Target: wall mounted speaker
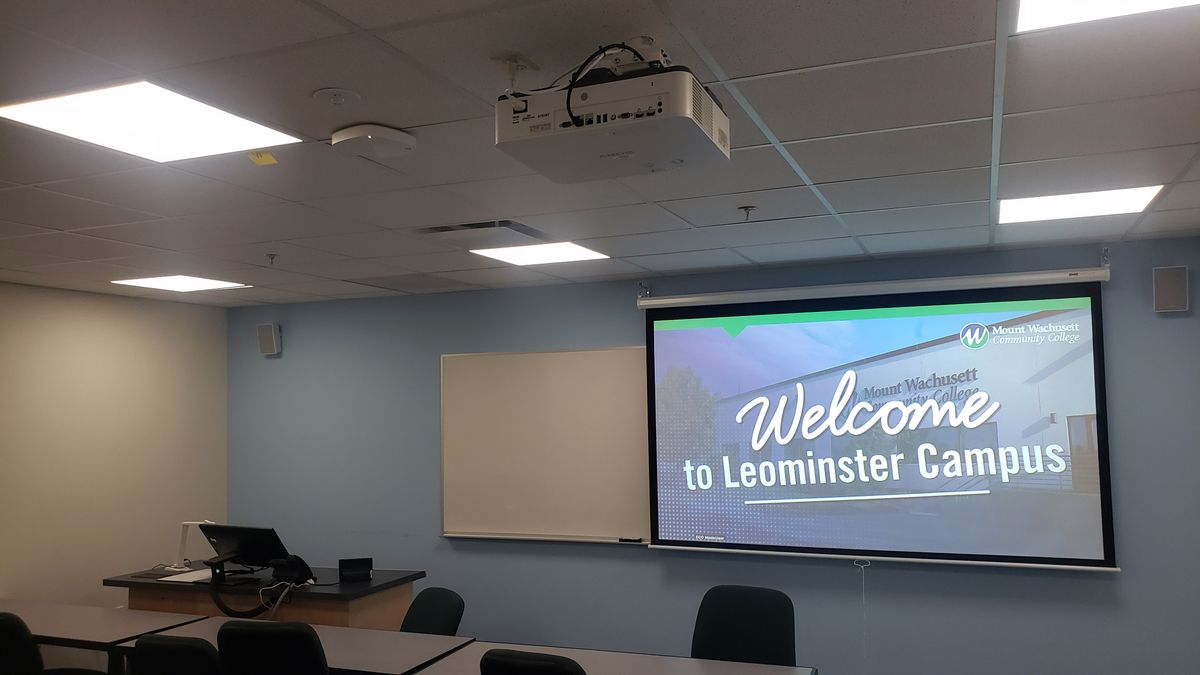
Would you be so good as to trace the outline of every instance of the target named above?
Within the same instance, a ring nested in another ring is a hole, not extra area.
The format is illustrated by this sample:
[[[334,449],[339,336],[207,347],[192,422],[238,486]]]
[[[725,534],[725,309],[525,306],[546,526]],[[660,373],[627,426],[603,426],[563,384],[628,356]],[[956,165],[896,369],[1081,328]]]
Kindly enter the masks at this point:
[[[257,339],[260,352],[265,356],[276,356],[280,354],[282,349],[280,329],[278,324],[272,323],[257,324]]]
[[[1189,296],[1188,269],[1185,265],[1171,267],[1157,267],[1153,269],[1153,289],[1154,311],[1159,312],[1185,312],[1189,310]]]

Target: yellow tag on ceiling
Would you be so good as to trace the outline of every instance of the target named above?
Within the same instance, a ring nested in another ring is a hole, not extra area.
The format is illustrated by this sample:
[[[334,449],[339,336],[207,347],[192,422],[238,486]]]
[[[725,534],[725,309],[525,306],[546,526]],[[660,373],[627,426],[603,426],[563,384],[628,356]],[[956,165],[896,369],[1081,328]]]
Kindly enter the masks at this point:
[[[252,152],[248,153],[248,156],[253,163],[260,166],[274,165],[278,163],[275,157],[269,152],[262,151],[260,152]]]

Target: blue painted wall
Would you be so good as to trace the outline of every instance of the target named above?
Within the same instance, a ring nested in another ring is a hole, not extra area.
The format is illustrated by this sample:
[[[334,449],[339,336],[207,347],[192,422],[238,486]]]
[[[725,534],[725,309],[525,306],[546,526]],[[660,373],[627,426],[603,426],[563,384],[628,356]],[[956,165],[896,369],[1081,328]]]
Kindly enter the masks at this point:
[[[604,545],[443,540],[440,536],[439,357],[442,353],[541,350],[643,344],[643,315],[634,308],[634,283],[577,285],[235,309],[230,313],[230,520],[276,526],[289,546],[314,564],[331,565],[340,557],[373,556],[378,567],[427,568],[430,582],[455,588],[468,600],[462,633],[483,639],[679,654],[687,653],[696,606],[704,590],[716,583],[744,583],[784,588],[797,604],[799,658],[829,675],[876,673],[1071,674],[1200,672],[1200,583],[1188,566],[1200,557],[1200,405],[1200,313],[1160,317],[1151,310],[1150,270],[1155,265],[1190,264],[1195,302],[1200,259],[1200,238],[1112,245],[1113,281],[1105,287],[1105,321],[1116,540],[1120,575],[952,566],[878,563],[866,573],[866,610],[859,571],[847,561],[667,552]],[[657,294],[1095,266],[1100,247],[1080,247],[899,259],[653,280]],[[257,353],[252,325],[269,320],[283,325],[284,357],[266,360]]]

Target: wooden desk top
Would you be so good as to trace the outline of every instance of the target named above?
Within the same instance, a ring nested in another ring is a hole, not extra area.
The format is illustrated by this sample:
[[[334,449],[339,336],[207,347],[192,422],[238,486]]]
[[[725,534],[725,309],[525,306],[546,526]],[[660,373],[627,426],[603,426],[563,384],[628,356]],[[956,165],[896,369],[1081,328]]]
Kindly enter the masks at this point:
[[[202,621],[204,617],[184,614],[49,603],[33,601],[0,599],[0,612],[9,612],[21,617],[40,644],[89,649],[105,649],[148,633],[156,632],[193,622]]]
[[[312,568],[318,584],[333,584],[307,586],[292,592],[331,599],[352,600],[424,578],[427,574],[422,570],[374,570],[372,579],[368,581],[339,583],[339,574],[337,568]],[[170,582],[138,575],[158,574],[162,571],[147,570],[103,579],[103,586],[132,588],[183,589],[201,589],[207,593],[209,583]],[[270,570],[253,575],[240,575],[229,577],[233,579],[257,579],[259,583],[246,583],[221,587],[221,595],[234,594],[256,595],[261,586],[270,582]]]
[[[320,638],[330,669],[343,672],[382,675],[402,675],[413,672],[472,642],[471,638],[432,635],[320,625],[312,625]],[[233,618],[214,617],[162,632],[163,635],[203,638],[216,646],[219,627]],[[123,650],[132,649],[134,642],[130,642],[117,646]]]
[[[479,642],[474,642],[422,670],[420,675],[478,675],[480,658],[490,649],[509,649],[554,654],[568,657],[578,662],[589,675],[626,675],[634,673],[641,675],[816,675],[816,670],[808,667],[793,668],[697,659],[616,652]]]

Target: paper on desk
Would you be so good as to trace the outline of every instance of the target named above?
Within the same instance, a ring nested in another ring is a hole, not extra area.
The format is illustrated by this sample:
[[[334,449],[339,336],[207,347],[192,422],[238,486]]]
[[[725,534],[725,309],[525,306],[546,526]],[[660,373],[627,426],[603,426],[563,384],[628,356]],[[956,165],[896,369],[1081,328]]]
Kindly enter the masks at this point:
[[[157,581],[180,582],[187,582],[210,581],[212,569],[203,569],[197,571],[187,572],[161,578]]]

